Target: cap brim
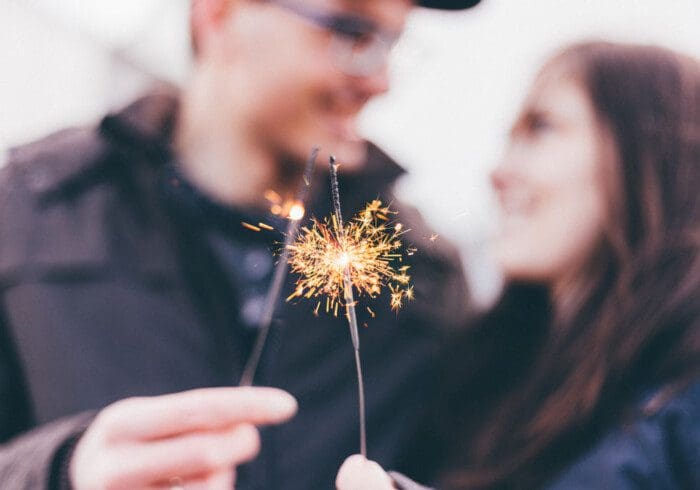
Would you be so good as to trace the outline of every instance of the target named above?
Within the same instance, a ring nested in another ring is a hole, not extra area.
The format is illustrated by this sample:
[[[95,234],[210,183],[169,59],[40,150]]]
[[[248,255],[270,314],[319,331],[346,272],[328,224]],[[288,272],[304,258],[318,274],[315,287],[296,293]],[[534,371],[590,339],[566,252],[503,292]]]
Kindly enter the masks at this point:
[[[419,6],[427,8],[447,10],[461,10],[471,8],[480,3],[480,0],[421,0],[417,2]]]

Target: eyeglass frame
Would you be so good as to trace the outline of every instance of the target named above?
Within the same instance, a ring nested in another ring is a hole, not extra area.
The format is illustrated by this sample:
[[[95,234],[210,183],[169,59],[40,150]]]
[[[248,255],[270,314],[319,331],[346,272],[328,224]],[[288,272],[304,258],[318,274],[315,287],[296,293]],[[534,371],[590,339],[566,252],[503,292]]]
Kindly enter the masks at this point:
[[[401,32],[393,32],[382,28],[375,22],[358,14],[344,13],[335,13],[319,9],[291,0],[266,0],[267,3],[277,6],[327,31],[333,36],[330,49],[336,62],[336,67],[347,75],[360,77],[374,74],[385,64],[389,53],[400,37]],[[367,44],[360,48],[363,52],[357,56],[366,58],[359,61],[353,58],[354,52],[360,42]]]

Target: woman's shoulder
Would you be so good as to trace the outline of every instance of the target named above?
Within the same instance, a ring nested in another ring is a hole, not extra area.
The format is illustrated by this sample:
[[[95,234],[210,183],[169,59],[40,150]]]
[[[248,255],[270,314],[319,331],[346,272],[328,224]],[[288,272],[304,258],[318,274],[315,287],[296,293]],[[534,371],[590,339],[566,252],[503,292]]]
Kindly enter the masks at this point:
[[[580,488],[611,488],[622,489],[653,488],[657,489],[700,488],[700,379],[668,399],[662,389],[648,394],[640,401],[638,414],[632,421],[611,430],[594,447],[568,467],[547,486],[548,490],[568,490]]]

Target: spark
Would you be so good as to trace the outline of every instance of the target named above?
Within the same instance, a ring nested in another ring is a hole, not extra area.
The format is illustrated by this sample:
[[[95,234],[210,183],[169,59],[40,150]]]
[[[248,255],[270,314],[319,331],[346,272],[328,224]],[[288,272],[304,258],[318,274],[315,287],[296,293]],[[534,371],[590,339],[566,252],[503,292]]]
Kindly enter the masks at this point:
[[[469,211],[465,211],[455,215],[451,218],[449,219],[452,221],[456,221],[468,215],[469,213]]]
[[[389,287],[391,292],[390,298],[390,302],[392,310],[396,310],[400,309],[403,305],[403,299],[405,292],[401,290],[390,285]]]
[[[241,222],[241,224],[243,227],[256,232],[260,232],[262,230],[259,227],[245,222]]]
[[[271,203],[276,203],[278,204],[282,202],[282,198],[279,193],[271,189],[268,190],[264,192],[264,198],[270,202]]]
[[[299,221],[304,217],[305,213],[304,203],[297,199],[284,199],[280,194],[271,189],[264,192],[264,197],[270,204],[270,212],[274,215],[281,216],[294,221]],[[305,172],[303,176],[303,184],[308,188],[311,184],[311,175],[309,175]]]
[[[259,228],[264,229],[269,231],[273,231],[274,229],[273,227],[264,223],[261,222],[257,224]]]
[[[288,246],[290,270],[299,275],[295,290],[289,298],[327,298],[328,304],[326,310],[337,311],[337,305],[346,306],[344,291],[346,273],[354,291],[359,295],[377,298],[385,287],[391,290],[390,306],[396,310],[402,306],[403,300],[413,296],[410,284],[409,266],[401,264],[403,259],[402,226],[387,224],[389,217],[397,214],[378,200],[373,200],[340,231],[337,221],[332,218],[321,221],[315,218],[310,226],[303,227],[297,240]]]

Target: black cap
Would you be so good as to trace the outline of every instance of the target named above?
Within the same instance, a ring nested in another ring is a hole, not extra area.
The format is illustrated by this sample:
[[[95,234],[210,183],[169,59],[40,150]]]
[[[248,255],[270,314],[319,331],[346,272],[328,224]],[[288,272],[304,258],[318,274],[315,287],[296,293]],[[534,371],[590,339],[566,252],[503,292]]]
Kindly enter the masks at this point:
[[[460,10],[470,8],[480,3],[480,0],[420,0],[416,3],[422,7],[429,8],[447,10]]]

